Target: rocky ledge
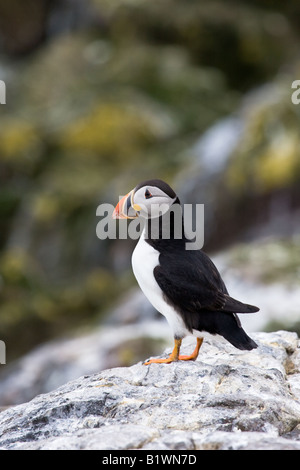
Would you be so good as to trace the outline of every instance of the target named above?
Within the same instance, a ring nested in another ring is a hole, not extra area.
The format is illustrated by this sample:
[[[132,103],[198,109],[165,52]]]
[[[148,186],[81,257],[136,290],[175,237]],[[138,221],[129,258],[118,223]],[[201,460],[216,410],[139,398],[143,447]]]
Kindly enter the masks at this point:
[[[91,449],[114,450],[136,449],[151,450],[182,449],[186,450],[219,449],[289,449],[300,450],[300,358],[299,339],[295,333],[280,331],[272,333],[257,333],[253,336],[260,346],[255,350],[243,353],[224,341],[216,338],[204,341],[198,361],[145,366],[141,363],[128,367],[110,369],[72,381],[50,393],[39,395],[29,402],[9,408],[0,414],[0,449],[25,449],[44,450]],[[193,337],[184,341],[183,352],[188,353],[193,346]]]

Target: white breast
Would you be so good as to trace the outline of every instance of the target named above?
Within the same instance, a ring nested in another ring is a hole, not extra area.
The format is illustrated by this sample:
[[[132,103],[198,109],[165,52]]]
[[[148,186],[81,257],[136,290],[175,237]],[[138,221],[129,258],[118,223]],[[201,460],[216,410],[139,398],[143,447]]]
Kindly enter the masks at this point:
[[[180,316],[175,310],[175,309],[166,302],[163,297],[163,293],[156,281],[154,277],[153,271],[156,266],[159,265],[159,252],[146,242],[143,231],[137,244],[132,256],[132,266],[134,274],[140,287],[155,309],[165,316],[169,324],[173,331],[173,334],[180,337],[183,337],[189,334],[186,329]]]

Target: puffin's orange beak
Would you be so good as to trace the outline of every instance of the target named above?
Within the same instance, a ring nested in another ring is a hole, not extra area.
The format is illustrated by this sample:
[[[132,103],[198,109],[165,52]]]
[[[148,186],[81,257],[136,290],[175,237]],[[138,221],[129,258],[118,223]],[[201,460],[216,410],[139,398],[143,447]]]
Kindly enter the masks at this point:
[[[133,203],[133,200],[134,190],[132,190],[126,195],[121,199],[115,208],[112,215],[112,218],[117,219],[133,219],[138,217],[137,210],[138,212],[141,208],[137,205]]]

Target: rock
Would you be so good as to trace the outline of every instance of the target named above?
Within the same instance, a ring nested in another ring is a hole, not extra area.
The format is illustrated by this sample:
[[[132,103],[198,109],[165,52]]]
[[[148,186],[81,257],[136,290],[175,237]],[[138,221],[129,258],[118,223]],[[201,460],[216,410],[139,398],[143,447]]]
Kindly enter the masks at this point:
[[[5,367],[0,367],[0,407],[16,405],[30,400],[39,394],[49,392],[69,381],[77,378],[83,375],[92,374],[108,368],[122,366],[129,366],[141,360],[148,355],[157,354],[173,342],[170,329],[162,315],[155,311],[138,287],[128,291],[112,309],[108,311],[105,320],[100,325],[61,338],[43,343],[14,361],[8,360]],[[10,353],[10,343],[6,348]]]
[[[62,385],[67,381],[76,379],[83,375],[96,373],[108,368],[120,366],[128,366],[143,358],[148,354],[155,354],[170,344],[171,336],[169,327],[161,321],[155,321],[140,324],[123,326],[118,325],[98,328],[84,335],[65,339],[50,341],[36,348],[11,364],[1,368],[0,407],[16,405],[30,400],[39,394],[49,392]]]
[[[298,384],[300,377],[300,358],[299,339],[295,333],[279,331],[275,333],[258,333],[253,336],[259,345],[258,349],[249,352],[239,351],[223,340],[214,337],[205,341],[197,361],[145,366],[140,362],[132,366],[105,370],[100,373],[82,377],[66,384],[52,392],[35,397],[32,401],[7,409],[0,414],[0,448],[22,450],[104,449],[109,450],[140,449],[183,449],[187,450],[204,449],[287,449],[300,450],[299,430],[300,426],[300,392]],[[187,353],[193,346],[194,338],[188,338],[184,341],[183,352]]]

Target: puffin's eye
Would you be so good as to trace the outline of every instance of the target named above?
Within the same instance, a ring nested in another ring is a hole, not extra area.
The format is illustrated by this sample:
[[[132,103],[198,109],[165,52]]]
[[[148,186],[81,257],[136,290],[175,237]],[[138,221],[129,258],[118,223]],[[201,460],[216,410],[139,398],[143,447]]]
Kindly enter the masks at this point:
[[[152,197],[153,197],[151,193],[148,189],[146,189],[145,194],[145,198],[148,199]]]

